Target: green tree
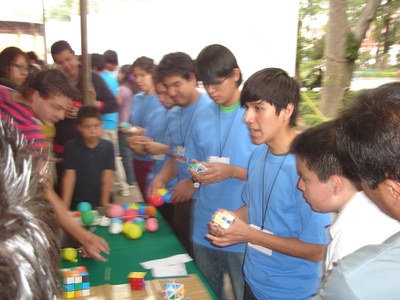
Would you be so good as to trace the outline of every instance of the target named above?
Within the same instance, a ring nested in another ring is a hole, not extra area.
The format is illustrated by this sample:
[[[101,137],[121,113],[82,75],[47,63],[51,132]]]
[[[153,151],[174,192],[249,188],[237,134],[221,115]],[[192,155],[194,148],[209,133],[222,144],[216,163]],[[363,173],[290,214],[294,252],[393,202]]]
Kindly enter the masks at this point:
[[[344,0],[329,0],[329,21],[327,35],[327,40],[325,50],[326,69],[319,109],[326,117],[335,117],[343,98],[344,92],[350,85],[352,75],[360,46],[371,23],[374,19],[382,0],[367,0],[358,18],[348,19],[349,13],[348,1]],[[349,27],[356,19],[357,21],[354,26]]]

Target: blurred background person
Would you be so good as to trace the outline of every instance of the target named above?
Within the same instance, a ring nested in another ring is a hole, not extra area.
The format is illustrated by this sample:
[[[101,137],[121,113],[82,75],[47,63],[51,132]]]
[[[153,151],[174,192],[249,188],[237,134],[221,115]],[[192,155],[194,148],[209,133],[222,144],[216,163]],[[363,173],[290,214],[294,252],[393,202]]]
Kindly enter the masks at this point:
[[[20,90],[20,88],[25,82],[29,74],[32,70],[30,67],[28,55],[20,49],[16,47],[11,46],[4,49],[0,54],[0,84],[8,87],[14,90]]]

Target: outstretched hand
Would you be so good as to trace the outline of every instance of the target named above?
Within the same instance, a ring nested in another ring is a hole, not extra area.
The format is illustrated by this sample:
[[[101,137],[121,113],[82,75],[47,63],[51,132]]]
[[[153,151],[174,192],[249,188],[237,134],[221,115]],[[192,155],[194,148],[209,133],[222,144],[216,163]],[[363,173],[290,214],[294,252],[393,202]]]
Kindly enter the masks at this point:
[[[102,238],[88,231],[86,236],[82,244],[82,245],[84,252],[83,256],[90,257],[97,260],[105,262],[108,260],[105,257],[101,255],[102,252],[106,254],[110,254],[110,249],[108,243]]]

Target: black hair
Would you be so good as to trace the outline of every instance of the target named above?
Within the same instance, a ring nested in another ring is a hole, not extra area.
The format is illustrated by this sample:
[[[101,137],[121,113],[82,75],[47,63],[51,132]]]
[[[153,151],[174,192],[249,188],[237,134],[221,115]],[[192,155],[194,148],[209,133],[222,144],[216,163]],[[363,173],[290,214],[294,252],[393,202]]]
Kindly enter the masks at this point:
[[[96,68],[99,71],[103,71],[105,67],[105,61],[104,56],[98,53],[94,53],[90,55],[91,60],[91,64],[92,68]]]
[[[285,108],[291,103],[293,104],[294,108],[290,120],[289,125],[293,127],[296,123],[298,109],[298,105],[300,100],[300,91],[298,83],[283,70],[278,68],[265,68],[253,74],[244,84],[240,99],[241,105],[244,106],[248,102],[252,102],[262,100],[267,102],[274,106],[276,110],[276,114],[279,115],[280,111]]]
[[[150,58],[145,56],[141,56],[134,61],[132,65],[132,68],[136,68],[135,67],[139,68],[152,75],[152,76],[155,74],[156,66],[154,63],[154,60]]]
[[[139,91],[135,82],[135,78],[132,72],[132,65],[128,64],[124,64],[119,70],[119,73],[122,74],[122,79],[120,79],[119,84],[122,85],[126,86],[131,89],[133,93],[135,93],[139,92]]]
[[[162,81],[164,77],[179,76],[189,81],[191,74],[194,74],[194,64],[192,58],[188,54],[181,52],[175,52],[164,55],[157,68],[157,78]]]
[[[26,53],[24,52],[19,48],[11,46],[4,49],[3,50],[0,54],[0,77],[2,78],[9,79],[10,77],[10,70],[12,65],[19,56],[21,56],[25,58],[27,62],[28,63],[29,63],[29,59]],[[17,89],[17,88],[14,83],[13,87],[11,88]]]
[[[115,64],[113,65],[118,65],[118,56],[116,51],[112,50],[108,50],[104,52],[103,55],[106,63]]]
[[[72,48],[68,42],[64,40],[60,40],[56,42],[51,46],[51,54],[54,59],[54,55],[55,55],[59,54],[65,50],[67,50],[74,54],[74,52]]]
[[[338,119],[341,123],[337,128],[336,133],[338,152],[343,164],[351,175],[356,178],[367,183],[370,188],[374,189],[387,178],[400,181],[400,83],[390,83],[372,90],[366,91],[358,95],[355,105],[342,113]]]
[[[90,105],[85,105],[80,108],[77,115],[76,123],[78,124],[82,123],[85,119],[91,118],[95,118],[101,121],[101,114],[99,110],[96,106]]]
[[[333,121],[329,121],[308,129],[301,133],[293,140],[290,151],[297,156],[297,159],[301,159],[309,170],[315,173],[321,182],[327,182],[332,175],[337,175],[345,177],[352,181],[356,187],[359,181],[355,181],[348,177],[342,165],[337,151],[335,129],[336,131],[337,122]]]
[[[206,47],[200,52],[196,60],[195,67],[195,71],[197,79],[203,82],[203,84],[214,84],[218,82],[218,78],[225,78],[231,76],[234,69],[239,67],[235,57],[229,49],[222,45],[217,44],[213,44]],[[240,77],[237,83],[239,87],[242,82],[242,75],[240,71]]]

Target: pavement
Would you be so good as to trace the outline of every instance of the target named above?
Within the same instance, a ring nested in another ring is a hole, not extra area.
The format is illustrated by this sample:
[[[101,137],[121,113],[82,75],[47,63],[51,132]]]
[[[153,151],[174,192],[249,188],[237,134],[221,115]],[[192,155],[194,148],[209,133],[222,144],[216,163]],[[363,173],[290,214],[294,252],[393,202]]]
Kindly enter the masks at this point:
[[[113,196],[113,202],[117,204],[121,204],[139,202],[143,202],[143,198],[138,185],[136,184],[132,186],[130,186],[130,195],[128,196],[122,196],[117,193],[116,192]]]

